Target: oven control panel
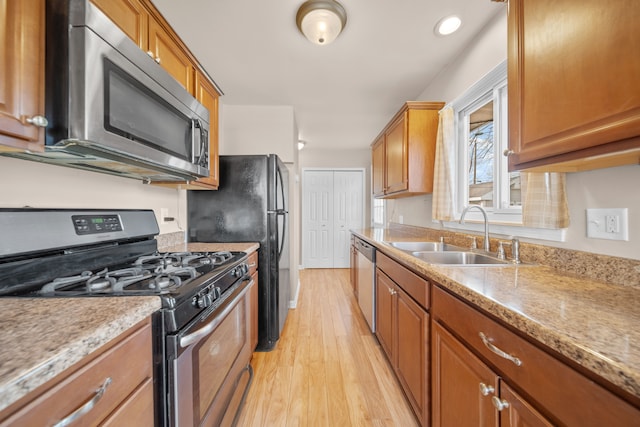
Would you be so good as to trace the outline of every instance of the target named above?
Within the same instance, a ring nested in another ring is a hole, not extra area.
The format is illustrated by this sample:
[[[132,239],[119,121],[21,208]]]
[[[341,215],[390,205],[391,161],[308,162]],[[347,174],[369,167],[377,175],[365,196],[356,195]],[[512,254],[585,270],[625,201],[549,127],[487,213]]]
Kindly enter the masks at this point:
[[[105,215],[72,215],[72,219],[76,233],[76,234],[80,235],[104,233],[119,231],[123,230],[121,221],[119,215],[107,214]]]

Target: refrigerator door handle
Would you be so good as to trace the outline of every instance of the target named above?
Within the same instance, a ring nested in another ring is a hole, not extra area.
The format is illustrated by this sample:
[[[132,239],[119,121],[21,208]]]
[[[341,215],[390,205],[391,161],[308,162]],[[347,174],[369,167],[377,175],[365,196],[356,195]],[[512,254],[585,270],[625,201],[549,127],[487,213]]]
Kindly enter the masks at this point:
[[[270,214],[274,214],[277,216],[283,216],[283,232],[278,234],[278,240],[279,238],[278,246],[277,259],[279,263],[280,261],[285,243],[285,238],[287,223],[287,219],[288,211],[281,209],[276,210],[268,210],[267,213]]]

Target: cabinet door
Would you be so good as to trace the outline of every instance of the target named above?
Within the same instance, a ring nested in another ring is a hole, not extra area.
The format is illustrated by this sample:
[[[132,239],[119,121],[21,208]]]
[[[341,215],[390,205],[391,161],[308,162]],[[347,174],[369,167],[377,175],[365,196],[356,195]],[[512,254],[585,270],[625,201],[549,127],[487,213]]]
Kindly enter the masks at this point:
[[[357,285],[357,270],[356,266],[357,258],[357,250],[354,244],[352,244],[350,250],[350,279],[351,285],[355,294],[357,299],[358,292]],[[353,237],[352,240],[353,242]]]
[[[553,425],[527,402],[507,385],[505,382],[501,382],[500,391],[501,401],[506,402],[507,406],[500,412],[500,423],[501,427],[551,427]]]
[[[428,388],[429,380],[428,370],[429,328],[429,315],[408,295],[400,288],[396,286],[396,324],[395,331],[397,335],[397,363],[396,372],[414,410],[422,424],[426,425],[429,418],[428,398],[429,392]]]
[[[406,137],[407,113],[405,112],[388,129],[385,134],[386,179],[386,193],[388,194],[408,189],[408,150]]]
[[[44,132],[43,128],[28,123],[27,119],[37,116],[44,116],[44,64],[45,56],[44,0],[24,0],[20,1],[0,1],[0,47],[3,51],[0,63],[0,151],[4,146],[35,151],[43,151]]]
[[[509,128],[509,144],[514,153],[509,160],[510,169],[538,166],[567,161],[574,162],[568,171],[616,165],[610,163],[612,153],[635,148],[633,152],[615,160],[637,163],[640,149],[640,72],[640,56],[638,52],[640,4],[637,0],[623,0],[612,2],[603,2],[599,0],[543,0],[533,1],[515,0],[509,2],[508,34]],[[590,160],[592,166],[586,166],[577,161],[602,154],[610,155]],[[543,29],[554,28],[553,36]]]
[[[195,71],[193,66],[189,57],[173,39],[155,19],[149,19],[149,50],[158,63],[190,93],[194,95],[194,75]]]
[[[374,196],[383,196],[385,189],[385,157],[384,134],[372,145],[372,192]]]
[[[491,399],[499,389],[499,377],[437,322],[432,323],[432,395],[433,427],[498,427],[498,410],[493,406]]]
[[[130,38],[144,51],[148,51],[148,30],[149,14],[146,9],[139,0],[90,0]]]
[[[219,94],[211,82],[202,74],[199,71],[196,75],[196,99],[208,109],[209,113],[209,177],[198,179],[195,184],[199,184],[212,189],[217,189],[219,184],[219,142],[218,138],[219,134],[219,110],[218,108]]]
[[[396,365],[394,357],[393,346],[393,324],[395,297],[394,299],[395,287],[394,282],[378,269],[376,269],[376,280],[375,284],[376,294],[376,335],[382,347],[394,367]]]

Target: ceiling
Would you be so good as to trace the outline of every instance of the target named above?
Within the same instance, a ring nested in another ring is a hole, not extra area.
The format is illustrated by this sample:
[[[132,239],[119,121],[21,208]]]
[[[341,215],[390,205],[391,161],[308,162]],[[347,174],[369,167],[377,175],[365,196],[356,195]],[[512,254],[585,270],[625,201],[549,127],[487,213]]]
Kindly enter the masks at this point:
[[[505,5],[485,0],[340,0],[348,15],[346,28],[335,42],[326,46],[313,45],[298,32],[295,21],[297,9],[305,0],[152,0],[224,92],[221,103],[228,105],[287,105],[293,107],[300,139],[305,140],[309,149],[318,148],[335,150],[368,148],[372,141],[406,100],[416,100],[436,75],[463,50],[479,31]],[[458,15],[464,23],[458,32],[446,37],[435,36],[433,29],[438,20],[452,14]]]

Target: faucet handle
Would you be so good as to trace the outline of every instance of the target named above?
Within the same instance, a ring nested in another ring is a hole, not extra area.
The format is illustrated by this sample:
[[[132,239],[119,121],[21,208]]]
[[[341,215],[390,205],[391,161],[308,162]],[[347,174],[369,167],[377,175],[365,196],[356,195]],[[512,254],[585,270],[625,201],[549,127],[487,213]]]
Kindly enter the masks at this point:
[[[520,263],[519,247],[520,245],[519,239],[514,237],[511,241],[512,259],[514,263]]]
[[[505,259],[505,252],[503,244],[505,242],[499,241],[498,243],[497,258],[500,259]]]
[[[476,249],[478,248],[477,241],[477,237],[473,236],[470,238],[472,239],[470,247],[470,249]]]

